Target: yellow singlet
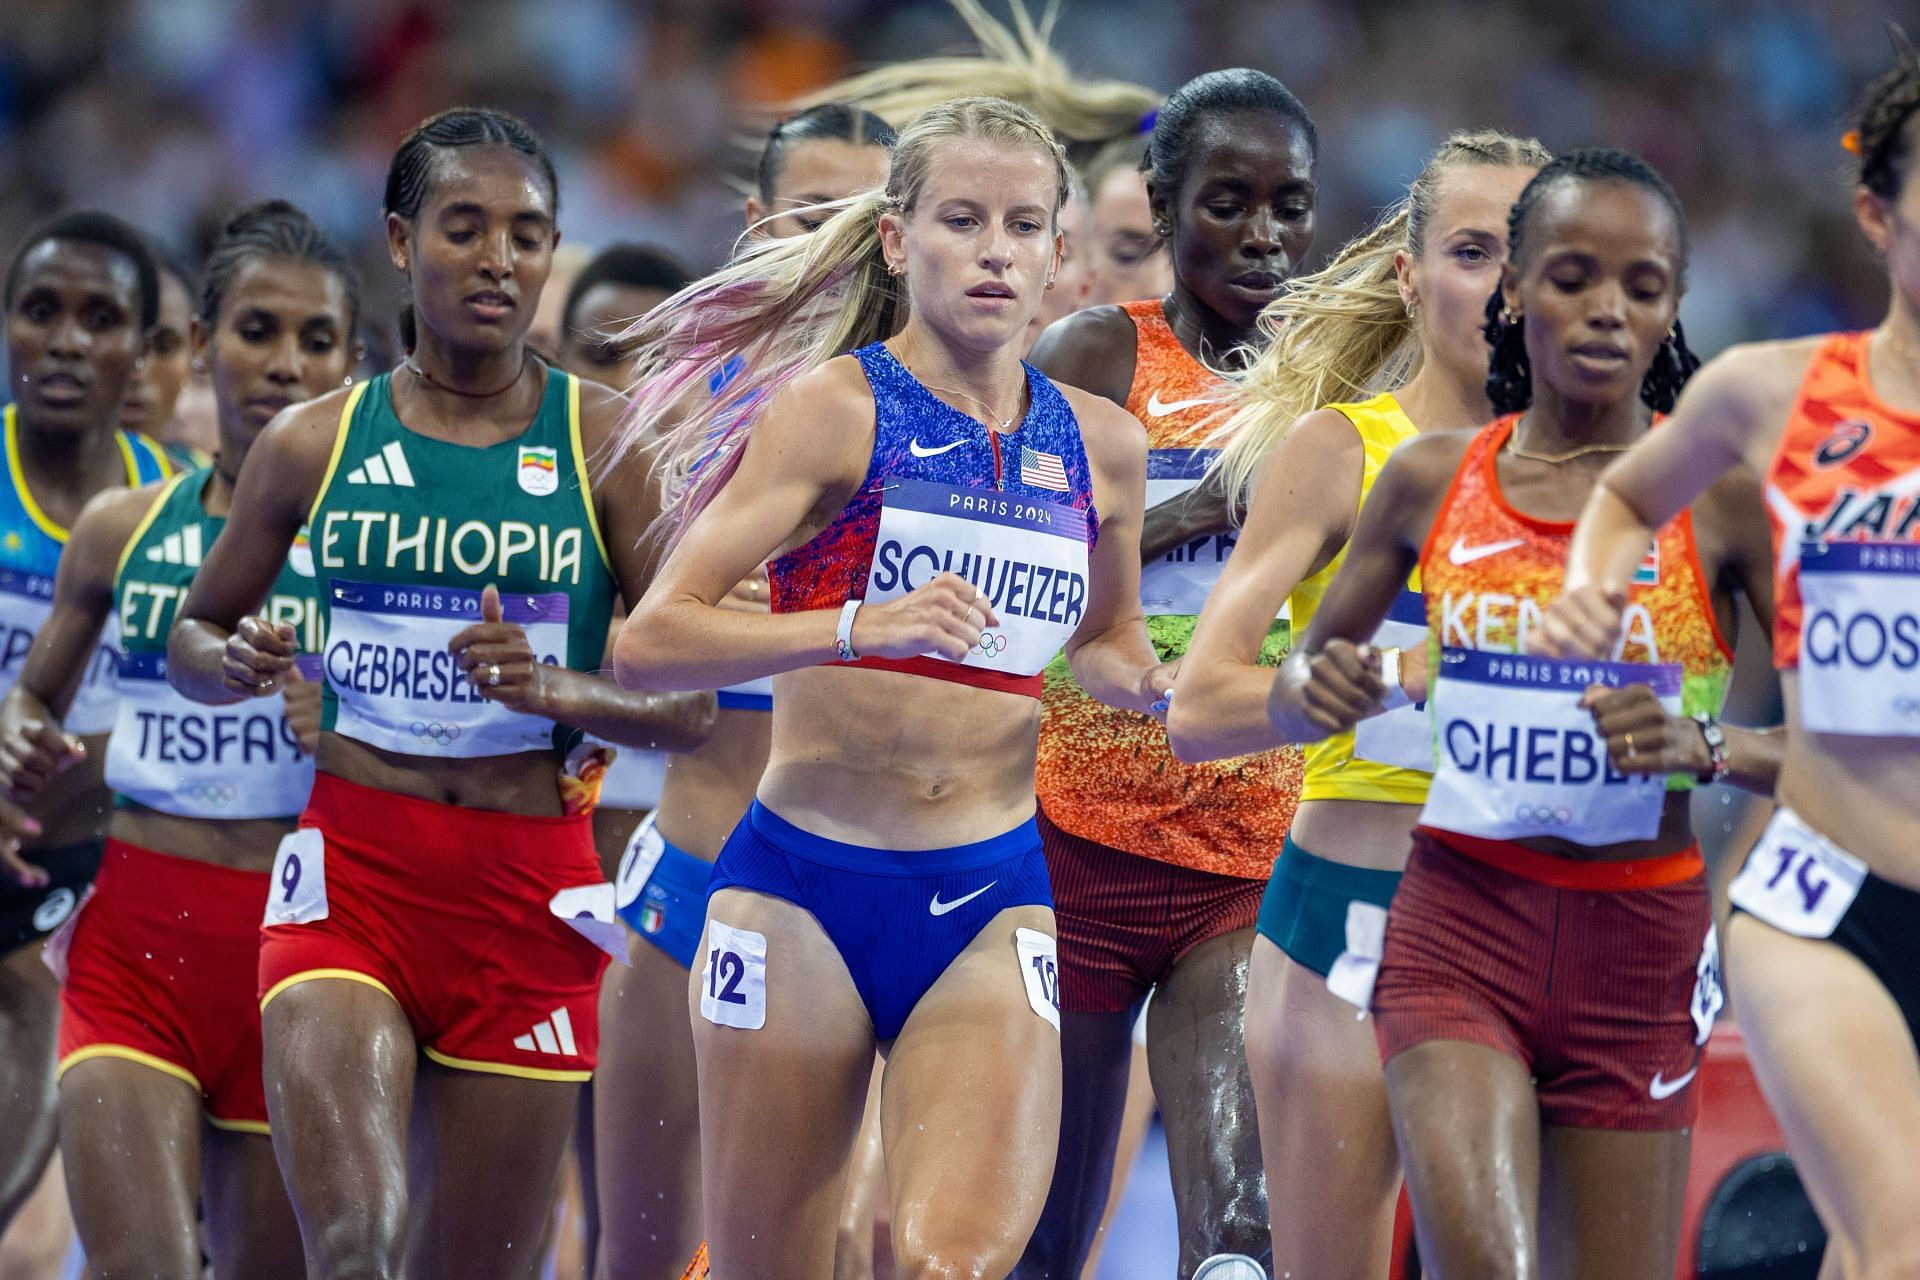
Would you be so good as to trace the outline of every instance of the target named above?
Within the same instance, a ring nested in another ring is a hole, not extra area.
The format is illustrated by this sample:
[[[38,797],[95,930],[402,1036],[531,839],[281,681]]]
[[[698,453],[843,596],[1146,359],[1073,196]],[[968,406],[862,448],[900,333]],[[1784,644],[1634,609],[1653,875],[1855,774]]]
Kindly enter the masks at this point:
[[[1306,746],[1302,801],[1343,799],[1408,804],[1424,804],[1431,774],[1357,755],[1355,731],[1349,730]],[[1401,443],[1417,434],[1417,429],[1391,393],[1383,393],[1365,401],[1327,405],[1347,418],[1360,435],[1365,454],[1360,497],[1363,504],[1388,456]],[[1288,599],[1295,635],[1303,633],[1346,555],[1344,544],[1328,565],[1296,586]],[[1416,568],[1376,642],[1405,648],[1413,637],[1402,633],[1405,627],[1424,628],[1425,618]],[[1424,711],[1407,708],[1387,714],[1401,717],[1424,716]]]

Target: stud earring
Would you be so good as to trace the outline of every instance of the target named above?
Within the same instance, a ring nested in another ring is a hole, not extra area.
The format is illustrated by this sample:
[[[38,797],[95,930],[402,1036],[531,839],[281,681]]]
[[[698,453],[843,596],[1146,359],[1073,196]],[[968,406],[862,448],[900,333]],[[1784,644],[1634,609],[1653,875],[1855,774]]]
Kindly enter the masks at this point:
[[[1511,326],[1515,324],[1519,321],[1520,317],[1509,308],[1503,306],[1500,315],[1501,323],[1506,326]]]
[[[208,365],[206,359],[200,356],[194,356],[191,361],[191,368],[194,373],[200,375],[205,375],[208,371]]]
[[[354,384],[354,379],[353,375],[349,374],[343,379],[343,387],[350,387]]]

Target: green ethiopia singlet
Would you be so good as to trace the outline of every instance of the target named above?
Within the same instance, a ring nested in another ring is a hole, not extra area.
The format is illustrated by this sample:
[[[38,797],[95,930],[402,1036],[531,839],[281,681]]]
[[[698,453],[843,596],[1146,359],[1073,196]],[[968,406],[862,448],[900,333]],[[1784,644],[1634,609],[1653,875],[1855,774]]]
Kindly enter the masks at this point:
[[[480,620],[482,589],[499,588],[505,622],[520,624],[539,660],[577,670],[596,670],[602,662],[616,587],[592,503],[580,433],[578,380],[549,367],[540,409],[523,435],[488,447],[470,447],[417,434],[401,424],[392,407],[389,374],[355,388],[344,409],[333,455],[309,520],[314,561],[324,586],[322,604],[325,633],[323,728],[386,750],[415,755],[464,758],[494,756],[564,745],[568,732],[551,722],[486,701],[461,670],[447,643],[457,632]]]
[[[167,639],[179,606],[226,520],[206,514],[201,498],[212,468],[204,467],[178,476],[160,490],[121,554],[114,583],[116,629],[123,656],[116,673],[119,713],[109,743],[104,772],[119,804],[133,803],[179,816],[207,819],[292,818],[305,806],[314,768],[287,722],[282,694],[215,707],[191,702],[170,688],[166,678]],[[319,590],[304,530],[257,613],[274,623],[292,625],[300,651],[298,662],[305,679],[318,679],[321,642]]]

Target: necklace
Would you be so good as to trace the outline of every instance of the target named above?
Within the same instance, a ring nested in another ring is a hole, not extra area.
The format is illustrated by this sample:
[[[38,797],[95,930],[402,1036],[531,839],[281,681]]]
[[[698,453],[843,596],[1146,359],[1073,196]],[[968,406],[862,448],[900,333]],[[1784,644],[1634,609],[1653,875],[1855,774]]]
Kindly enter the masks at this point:
[[[514,388],[521,379],[527,366],[527,354],[523,349],[523,358],[513,378],[497,390],[478,392],[472,392],[445,385],[434,378],[409,355],[403,362],[403,367],[431,387],[457,397],[469,399],[487,399],[497,397]]]
[[[978,408],[992,423],[997,425],[1000,434],[1010,434],[1013,429],[1013,422],[1018,413],[1001,419],[984,400],[964,390],[931,384],[921,379],[913,370],[903,350],[896,357],[903,368],[929,391],[942,392],[968,401]]]
[[[1635,443],[1619,444],[1592,444],[1557,454],[1548,454],[1519,448],[1510,436],[1506,446],[1507,452],[1516,457],[1549,464],[1559,464],[1589,455],[1623,453],[1633,448]]]

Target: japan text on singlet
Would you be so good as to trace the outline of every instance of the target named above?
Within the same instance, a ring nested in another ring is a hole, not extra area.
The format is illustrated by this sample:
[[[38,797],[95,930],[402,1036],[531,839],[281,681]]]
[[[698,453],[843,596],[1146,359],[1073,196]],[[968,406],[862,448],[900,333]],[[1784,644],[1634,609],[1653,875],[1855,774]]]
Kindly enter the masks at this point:
[[[1080,625],[1088,602],[1088,553],[1098,532],[1089,468],[1075,417],[1063,395],[1046,377],[1026,366],[1030,408],[1016,431],[992,432],[928,392],[881,343],[853,351],[869,380],[876,406],[875,442],[866,477],[838,515],[808,542],[767,562],[772,608],[777,613],[839,608],[850,598],[878,604],[904,596],[943,571],[959,574],[983,593],[1000,620],[959,663],[931,656],[900,660],[861,657],[853,666],[901,671],[1032,696],[1039,695],[1039,672]]]
[[[447,648],[452,636],[480,619],[483,589],[498,587],[505,622],[521,625],[537,660],[577,670],[597,670],[604,655],[615,585],[594,509],[580,432],[578,382],[560,369],[545,368],[545,393],[533,421],[520,436],[487,447],[466,446],[417,434],[401,424],[392,407],[389,373],[356,387],[344,408],[332,458],[309,520],[312,552],[322,589],[324,660],[323,728],[386,750],[437,758],[493,756],[563,745],[570,735],[563,727],[483,699]]]
[[[1298,746],[1194,766],[1173,758],[1164,727],[1150,717],[1098,703],[1077,686],[1063,659],[1047,669],[1036,783],[1040,804],[1052,822],[1075,835],[1135,854],[1217,874],[1265,880],[1277,856],[1300,794],[1303,756]],[[1167,323],[1161,301],[1124,304],[1137,334],[1135,372],[1125,407],[1145,424],[1149,443],[1147,506],[1165,502],[1197,484],[1214,452],[1200,446],[1221,417],[1225,382],[1186,351]],[[1235,542],[1230,529],[1179,546],[1142,570],[1142,602],[1154,648],[1167,661],[1184,654],[1202,605]],[[1288,648],[1290,633],[1286,620],[1276,620],[1258,655],[1261,664],[1277,664]]]
[[[1432,732],[1423,706],[1403,706],[1362,721],[1356,728],[1306,745],[1302,800],[1339,799],[1411,804],[1425,801],[1433,763]],[[1391,451],[1418,431],[1390,392],[1359,402],[1327,405],[1351,421],[1362,441],[1364,460],[1360,497],[1363,504]],[[1426,644],[1425,606],[1419,593],[1419,575],[1417,569],[1372,640],[1377,647],[1409,649]],[[1288,600],[1292,626],[1305,631],[1346,555],[1344,544],[1326,566],[1296,586]]]
[[[1811,732],[1920,737],[1920,414],[1897,411],[1874,395],[1868,372],[1869,333],[1847,333],[1828,338],[1813,356],[1765,479],[1776,558],[1774,660],[1781,669],[1797,668],[1801,721]]]
[[[8,481],[0,490],[0,694],[13,687],[34,638],[51,613],[54,580],[58,561],[69,535],[40,508],[30,492],[23,467],[15,406],[4,408],[4,447]],[[64,722],[68,731],[82,736],[108,733],[114,722],[114,671],[118,660],[111,623],[103,632]],[[172,475],[173,468],[158,445],[140,435],[116,429],[115,438],[125,465],[127,486],[134,487]]]
[[[166,679],[168,633],[202,561],[227,521],[206,514],[201,498],[212,469],[202,468],[177,476],[161,489],[121,555],[114,582],[115,626],[123,654],[118,679],[118,711],[105,762],[105,777],[118,799],[179,816],[209,819],[291,818],[300,814],[312,785],[313,765],[287,721],[282,694],[220,706],[195,704],[173,690]],[[294,629],[303,679],[319,679],[321,650],[320,595],[308,539],[303,529],[258,615]]]
[[[1433,678],[1429,703],[1434,728],[1436,769],[1421,823],[1441,831],[1501,840],[1547,835],[1595,846],[1651,837],[1658,828],[1663,792],[1692,786],[1686,775],[1638,777],[1615,772],[1589,712],[1578,706],[1589,685],[1649,684],[1671,712],[1719,711],[1732,658],[1714,615],[1709,580],[1698,559],[1689,511],[1664,526],[1633,579],[1620,643],[1609,662],[1575,663],[1523,657],[1526,635],[1561,588],[1573,523],[1536,519],[1511,507],[1499,485],[1496,460],[1520,415],[1495,419],[1470,442],[1419,559],[1430,633]]]

